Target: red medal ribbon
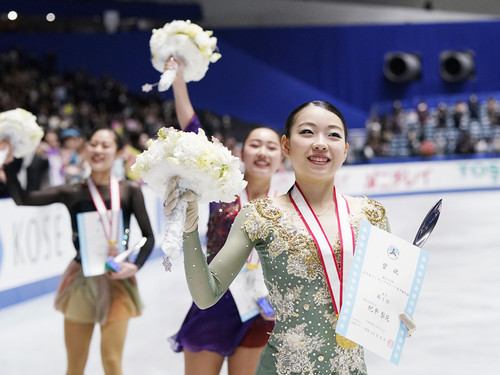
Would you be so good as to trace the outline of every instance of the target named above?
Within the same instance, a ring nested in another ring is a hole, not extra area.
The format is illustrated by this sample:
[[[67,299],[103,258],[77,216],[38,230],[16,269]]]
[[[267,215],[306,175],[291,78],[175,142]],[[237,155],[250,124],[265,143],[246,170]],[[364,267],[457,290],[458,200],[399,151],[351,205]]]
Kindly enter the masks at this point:
[[[342,305],[344,285],[347,283],[348,273],[351,266],[355,248],[354,232],[349,223],[349,209],[347,201],[334,187],[333,192],[333,196],[335,203],[341,249],[340,270],[336,261],[334,251],[316,215],[301,191],[296,182],[289,194],[291,201],[312,237],[316,245],[325,273],[327,283],[335,310],[338,315]]]
[[[111,210],[108,211],[103,199],[91,177],[87,178],[87,183],[92,200],[97,211],[100,217],[104,233],[109,245],[117,245],[119,234],[121,202],[119,180],[112,176],[109,183],[111,206]]]

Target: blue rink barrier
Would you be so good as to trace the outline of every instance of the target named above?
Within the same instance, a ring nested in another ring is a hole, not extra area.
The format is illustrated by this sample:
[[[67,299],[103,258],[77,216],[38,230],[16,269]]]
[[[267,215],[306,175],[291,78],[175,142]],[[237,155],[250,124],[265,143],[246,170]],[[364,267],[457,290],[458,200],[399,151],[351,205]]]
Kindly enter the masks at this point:
[[[52,277],[2,291],[0,291],[0,309],[6,307],[34,298],[41,296],[45,294],[55,292],[57,289],[61,275]],[[162,255],[161,249],[155,247],[147,261],[161,257]]]
[[[43,206],[17,206],[10,198],[0,199],[0,309],[56,290],[61,276],[69,263],[75,256],[75,250],[72,240],[72,231],[69,214],[65,206],[59,203]],[[156,247],[152,250],[151,258],[160,256],[161,251],[158,247],[162,240],[161,236],[164,220],[161,201],[150,189],[144,186],[143,191],[147,211],[155,234]],[[140,238],[140,230],[134,216],[131,222],[131,230],[130,243],[136,243]]]
[[[56,276],[47,279],[35,282],[0,292],[0,308],[3,308],[12,305],[55,291],[59,282],[60,276]]]

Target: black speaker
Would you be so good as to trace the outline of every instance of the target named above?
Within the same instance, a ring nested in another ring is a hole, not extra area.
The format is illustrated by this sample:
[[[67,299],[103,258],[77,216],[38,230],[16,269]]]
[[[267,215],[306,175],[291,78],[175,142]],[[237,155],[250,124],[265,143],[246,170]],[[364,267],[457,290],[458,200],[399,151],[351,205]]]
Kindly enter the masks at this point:
[[[474,53],[471,51],[457,51],[448,50],[440,52],[440,76],[444,81],[454,83],[474,79],[475,77],[475,68]]]
[[[419,54],[403,52],[390,52],[385,54],[384,61],[384,75],[389,81],[397,83],[409,82],[421,79],[421,59]]]

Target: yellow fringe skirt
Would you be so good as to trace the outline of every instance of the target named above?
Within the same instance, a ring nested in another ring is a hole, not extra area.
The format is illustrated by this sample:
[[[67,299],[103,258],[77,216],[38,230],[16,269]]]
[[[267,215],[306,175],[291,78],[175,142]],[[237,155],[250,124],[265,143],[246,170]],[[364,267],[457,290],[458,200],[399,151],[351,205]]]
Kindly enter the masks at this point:
[[[63,313],[66,319],[77,322],[88,323],[94,322],[104,324],[123,319],[139,316],[143,307],[139,295],[135,277],[123,280],[112,280],[104,275],[89,277],[84,277],[81,266],[77,261],[72,261],[62,275],[56,296],[55,303],[55,308]]]

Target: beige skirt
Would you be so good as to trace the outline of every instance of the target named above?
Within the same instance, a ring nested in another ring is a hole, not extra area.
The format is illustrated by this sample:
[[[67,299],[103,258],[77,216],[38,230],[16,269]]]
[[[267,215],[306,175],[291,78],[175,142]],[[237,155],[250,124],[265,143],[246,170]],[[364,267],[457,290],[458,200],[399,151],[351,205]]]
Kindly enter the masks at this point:
[[[99,323],[104,324],[118,320],[139,316],[143,307],[139,295],[135,277],[123,280],[112,280],[104,275],[84,278],[81,265],[77,261],[72,261],[68,266],[61,278],[56,295],[55,302],[55,308],[63,313],[66,319],[77,322],[88,323]]]

